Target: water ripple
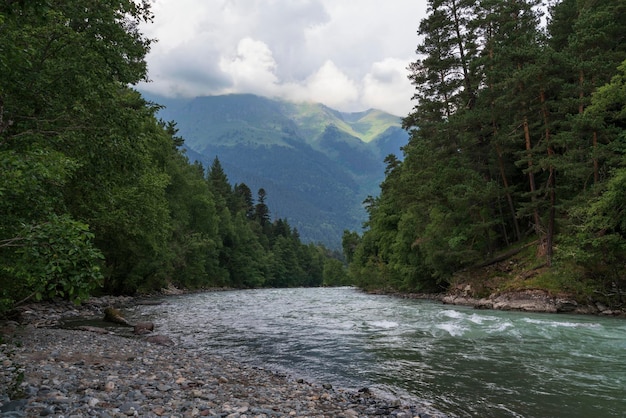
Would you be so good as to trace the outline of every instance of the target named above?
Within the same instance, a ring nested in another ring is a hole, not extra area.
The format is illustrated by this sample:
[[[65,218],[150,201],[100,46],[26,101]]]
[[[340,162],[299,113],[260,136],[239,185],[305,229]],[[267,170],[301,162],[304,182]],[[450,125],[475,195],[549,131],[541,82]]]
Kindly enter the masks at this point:
[[[183,346],[206,352],[216,352],[245,361],[281,369],[313,379],[330,381],[352,388],[367,386],[396,396],[427,401],[440,410],[461,416],[500,417],[619,417],[626,408],[626,325],[623,320],[583,316],[530,314],[510,312],[480,311],[430,302],[368,295],[351,288],[329,289],[272,289],[208,293],[170,298],[161,306],[142,306],[137,314],[151,318],[161,330],[176,338]]]

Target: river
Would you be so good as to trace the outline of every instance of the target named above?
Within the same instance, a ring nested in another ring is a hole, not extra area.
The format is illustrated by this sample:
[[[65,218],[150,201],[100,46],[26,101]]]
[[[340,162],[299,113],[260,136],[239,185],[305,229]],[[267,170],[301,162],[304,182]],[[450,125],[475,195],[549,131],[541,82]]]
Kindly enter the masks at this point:
[[[297,288],[213,292],[169,297],[160,305],[138,306],[133,315],[154,321],[159,332],[167,334],[180,344],[191,349],[215,353],[286,372],[291,375],[353,389],[368,387],[383,395],[398,397],[411,402],[426,402],[446,414],[462,417],[626,417],[626,320],[602,317],[475,310],[465,307],[446,305],[435,302],[366,294],[352,288]]]

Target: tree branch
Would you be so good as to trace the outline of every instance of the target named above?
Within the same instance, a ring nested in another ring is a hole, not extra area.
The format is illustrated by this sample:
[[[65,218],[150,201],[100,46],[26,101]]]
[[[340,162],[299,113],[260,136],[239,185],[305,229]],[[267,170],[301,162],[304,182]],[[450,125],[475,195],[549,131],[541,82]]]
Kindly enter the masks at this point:
[[[0,240],[0,248],[5,247],[20,247],[24,245],[19,243],[19,242],[24,240],[24,237],[15,237],[8,239]]]

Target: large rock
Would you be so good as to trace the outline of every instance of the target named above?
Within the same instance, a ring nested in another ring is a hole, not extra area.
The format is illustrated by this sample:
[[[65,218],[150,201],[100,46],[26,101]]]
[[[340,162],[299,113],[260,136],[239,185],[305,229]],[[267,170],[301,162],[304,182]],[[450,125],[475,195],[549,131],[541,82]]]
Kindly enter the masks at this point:
[[[532,312],[547,312],[554,313],[558,312],[555,298],[550,296],[547,292],[539,290],[523,290],[525,291],[506,292],[491,296],[489,299],[491,300],[493,309],[508,310],[514,310]]]
[[[442,303],[446,304],[459,305],[487,308],[486,306],[478,306],[483,299],[479,299],[471,297],[453,294],[445,295],[441,298]]]
[[[139,335],[147,334],[152,332],[154,329],[154,324],[151,322],[140,322],[134,325],[134,334]]]
[[[448,304],[463,305],[472,306],[479,309],[513,310],[531,312],[546,312],[550,313],[565,312],[577,312],[579,307],[576,301],[566,298],[556,297],[543,290],[521,290],[493,294],[486,298],[473,298],[464,294],[453,294],[447,295],[442,298],[442,302]]]

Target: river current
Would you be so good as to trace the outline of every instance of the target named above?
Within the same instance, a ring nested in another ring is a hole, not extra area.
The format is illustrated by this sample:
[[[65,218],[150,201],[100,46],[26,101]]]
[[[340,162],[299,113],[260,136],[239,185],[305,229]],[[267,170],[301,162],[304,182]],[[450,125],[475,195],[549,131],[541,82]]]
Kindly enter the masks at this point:
[[[293,376],[354,389],[368,387],[383,395],[398,397],[410,402],[426,402],[442,412],[458,417],[626,417],[626,320],[603,317],[476,310],[434,302],[365,294],[353,288],[295,288],[212,292],[167,298],[162,305],[139,306],[133,315],[154,321],[159,330],[187,348],[234,357],[239,360],[286,372]]]

